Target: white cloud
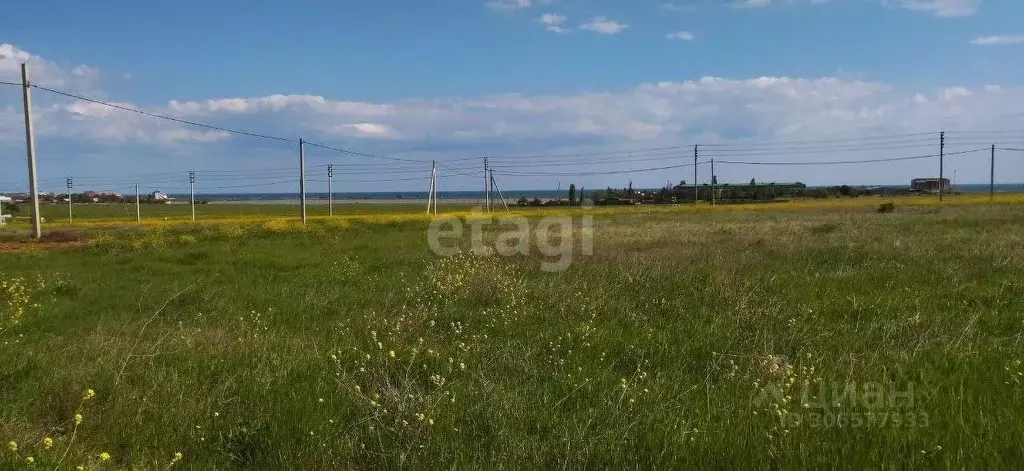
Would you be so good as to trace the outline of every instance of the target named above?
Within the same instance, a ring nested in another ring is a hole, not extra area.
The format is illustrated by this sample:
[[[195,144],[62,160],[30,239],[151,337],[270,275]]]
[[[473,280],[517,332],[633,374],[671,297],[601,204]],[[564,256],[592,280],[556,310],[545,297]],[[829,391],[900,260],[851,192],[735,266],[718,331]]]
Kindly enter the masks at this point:
[[[1024,43],[1024,35],[997,35],[995,36],[985,36],[976,38],[969,43],[977,45],[1006,45]]]
[[[981,5],[983,0],[882,0],[887,5],[890,1],[894,1],[899,6],[906,9],[931,13],[939,17],[959,17],[972,15],[977,12]]]
[[[394,130],[388,125],[384,124],[363,122],[365,123],[344,124],[338,125],[329,130],[334,133],[358,137],[379,138],[389,138],[393,139],[398,137]]]
[[[581,30],[593,32],[603,35],[614,35],[619,33],[629,27],[629,25],[620,23],[602,16],[598,16],[583,24],[579,27]]]
[[[666,38],[671,40],[690,41],[694,40],[695,38],[694,34],[690,32],[686,31],[677,31],[679,32],[667,33]]]
[[[21,63],[27,63],[29,67],[30,82],[47,87],[60,88],[75,92],[95,92],[101,73],[99,69],[81,65],[70,69],[64,68],[53,62],[44,59],[12,44],[0,43],[0,81],[21,83]]]
[[[565,15],[547,13],[541,16],[538,20],[540,23],[544,25],[547,30],[557,33],[564,33],[568,32],[563,26],[567,19]]]
[[[1014,124],[997,117],[1024,108],[1024,87],[947,87],[931,91],[901,90],[888,84],[831,77],[813,79],[766,77],[741,80],[705,76],[699,80],[645,84],[628,91],[526,96],[512,93],[465,99],[435,100],[410,100],[387,103],[358,103],[328,100],[318,97],[293,96],[277,108],[263,106],[266,97],[246,98],[246,109],[259,109],[264,118],[283,123],[305,115],[303,126],[351,136],[401,141],[414,145],[419,140],[439,140],[447,142],[515,139],[526,143],[532,140],[589,138],[612,141],[677,140],[684,136],[705,136],[710,140],[727,140],[738,136],[762,139],[785,138],[798,129],[800,138],[820,138],[867,133],[917,132],[922,130],[1024,127],[1024,116]],[[180,103],[175,107],[195,115],[215,117],[231,113],[218,105],[231,99]]]
[[[779,77],[734,78],[704,77],[696,80],[649,83],[622,90],[535,95],[501,94],[465,98],[396,100],[383,102],[345,101],[322,96],[277,94],[251,97],[225,97],[193,101],[173,101],[146,110],[216,125],[330,143],[343,142],[347,147],[379,153],[428,152],[438,155],[467,152],[521,153],[524,148],[550,154],[566,148],[581,149],[654,147],[690,142],[736,142],[843,138],[943,130],[1024,129],[1024,86],[997,84],[927,88],[903,88],[880,82],[837,77],[805,78]],[[137,143],[149,146],[147,153],[186,150],[197,159],[218,156],[229,164],[247,154],[226,152],[215,144],[230,139],[233,145],[261,148],[269,143],[234,137],[222,131],[202,129],[39,93],[36,106],[37,136],[42,155],[52,155],[54,138],[69,139],[76,143],[106,143],[110,152]],[[15,93],[0,105],[0,145],[21,146],[20,107]],[[47,74],[69,81],[90,81],[88,74],[77,75],[52,63]],[[129,108],[137,104],[118,102]],[[162,164],[166,169],[178,164]]]

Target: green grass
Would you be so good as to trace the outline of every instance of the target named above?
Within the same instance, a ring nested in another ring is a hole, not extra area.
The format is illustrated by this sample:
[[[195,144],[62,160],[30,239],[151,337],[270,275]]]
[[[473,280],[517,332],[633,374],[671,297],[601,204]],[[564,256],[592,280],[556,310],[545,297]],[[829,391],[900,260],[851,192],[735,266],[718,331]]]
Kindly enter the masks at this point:
[[[428,250],[425,223],[353,224],[343,230],[315,222],[306,230],[271,230],[258,226],[205,226],[107,233],[85,248],[0,253],[0,270],[35,291],[20,324],[0,332],[0,441],[16,440],[19,454],[0,450],[0,466],[11,467],[28,456],[52,468],[68,448],[62,467],[97,464],[101,451],[113,455],[109,468],[165,467],[178,450],[185,456],[177,465],[196,469],[517,468],[1013,467],[1024,461],[1024,379],[1024,206],[897,207],[895,214],[875,214],[872,209],[690,213],[627,211],[597,218],[593,256],[577,255],[567,272],[546,273],[536,250],[529,256],[440,258]],[[803,380],[830,398],[800,398]],[[817,419],[863,421],[841,426],[810,423]],[[863,389],[856,399],[840,393],[847,383]],[[53,449],[41,450],[44,436],[55,439]],[[98,395],[80,406],[87,387]],[[72,419],[77,409],[84,417],[76,431]]]

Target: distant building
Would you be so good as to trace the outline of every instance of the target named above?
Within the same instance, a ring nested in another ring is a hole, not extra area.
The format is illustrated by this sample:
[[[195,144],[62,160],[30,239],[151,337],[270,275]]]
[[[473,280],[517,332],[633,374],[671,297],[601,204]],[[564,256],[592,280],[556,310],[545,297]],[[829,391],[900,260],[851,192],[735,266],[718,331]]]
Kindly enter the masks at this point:
[[[4,225],[11,216],[7,214],[3,214],[3,203],[7,202],[8,203],[12,201],[10,197],[0,195],[0,226]]]
[[[942,191],[950,191],[950,180],[946,178],[939,179],[937,178],[916,178],[911,181],[911,188],[914,190],[921,191],[936,192],[940,190],[940,185]]]
[[[158,190],[156,191],[155,191],[150,194],[150,198],[154,200],[155,201],[165,201],[169,200],[168,195]]]

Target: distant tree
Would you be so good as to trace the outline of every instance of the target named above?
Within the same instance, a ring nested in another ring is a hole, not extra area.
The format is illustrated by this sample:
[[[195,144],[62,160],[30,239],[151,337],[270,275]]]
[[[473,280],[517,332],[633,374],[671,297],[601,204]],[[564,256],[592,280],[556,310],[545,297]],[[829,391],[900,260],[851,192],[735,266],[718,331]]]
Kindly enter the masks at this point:
[[[755,178],[751,178],[750,183],[751,186],[755,186],[757,184]]]
[[[526,206],[528,205],[528,201],[525,196],[521,196],[518,200],[516,204],[518,206]]]
[[[571,183],[569,187],[568,193],[569,205],[573,207],[576,203],[576,187],[574,183]]]
[[[629,182],[628,190],[628,194],[632,194],[633,192],[633,184],[631,179]]]

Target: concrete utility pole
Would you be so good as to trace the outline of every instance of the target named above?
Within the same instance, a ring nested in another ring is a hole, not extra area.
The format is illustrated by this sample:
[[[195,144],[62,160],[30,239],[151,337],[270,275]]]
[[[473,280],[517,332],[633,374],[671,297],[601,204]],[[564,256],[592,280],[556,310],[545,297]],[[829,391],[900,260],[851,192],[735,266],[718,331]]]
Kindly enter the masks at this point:
[[[307,219],[305,185],[305,166],[304,145],[304,141],[300,137],[299,142],[299,160],[300,178],[299,182],[300,200],[300,206],[302,222],[305,226]]]
[[[431,192],[431,196],[433,200],[433,214],[436,215],[438,210],[437,187],[438,186],[436,169],[433,165],[437,162],[432,160],[432,176],[431,178],[433,182]]]
[[[945,133],[940,131],[940,155],[939,182],[938,181],[939,191],[939,199],[941,203],[943,200],[945,187],[944,189],[944,141]]]
[[[698,203],[698,186],[697,182],[698,174],[697,164],[698,156],[698,145],[694,145],[694,179],[693,183],[694,189],[694,204],[697,205]]]
[[[195,222],[195,201],[194,194],[195,172],[190,170],[189,174],[190,196],[190,200],[191,214],[192,222]]]
[[[485,208],[486,212],[490,212],[490,190],[488,178],[488,172],[489,174],[488,165],[488,159],[484,157],[484,186],[485,204]]]
[[[329,164],[327,167],[328,187],[328,196],[329,216],[333,216],[333,191],[332,187],[333,171],[333,164]]]
[[[428,191],[428,202],[426,211],[428,215],[431,214],[431,206],[433,202],[434,193],[435,185],[435,171],[436,159],[432,163],[432,167],[430,175],[430,181]]]
[[[28,66],[25,62],[21,64],[23,101],[26,137],[26,142],[28,165],[28,173],[32,204],[32,215],[33,237],[37,239],[41,239],[41,221],[37,180],[35,147],[31,113],[32,109]]]
[[[140,196],[139,189],[139,184],[136,184],[135,187],[136,199],[135,197],[136,202],[137,222],[141,222]]]
[[[501,192],[499,187],[498,187],[494,178],[493,169],[490,169],[490,183],[491,187],[496,191],[503,206],[507,213],[509,210],[506,201],[503,196]]]
[[[992,144],[991,148],[990,167],[990,202],[994,200],[994,174],[995,152],[996,146]]]
[[[714,167],[714,159],[712,158],[710,159],[711,171],[711,203],[714,207],[716,203],[715,186],[716,188],[716,179]]]
[[[66,177],[66,183],[68,194],[68,200],[69,219],[68,221],[70,225],[73,222],[72,213],[72,199],[73,177]]]

